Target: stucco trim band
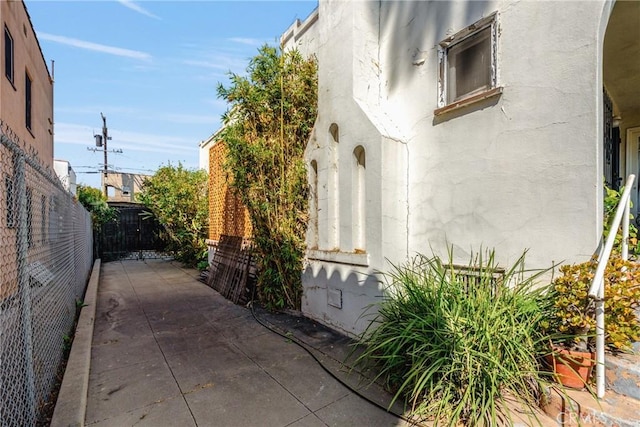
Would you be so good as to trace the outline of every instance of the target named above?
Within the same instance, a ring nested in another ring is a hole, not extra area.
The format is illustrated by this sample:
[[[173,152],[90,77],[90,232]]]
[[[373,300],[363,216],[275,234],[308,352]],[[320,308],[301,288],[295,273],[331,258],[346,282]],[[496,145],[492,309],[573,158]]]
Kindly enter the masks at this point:
[[[307,258],[311,260],[323,261],[327,262],[350,265],[357,266],[369,266],[369,253],[357,253],[333,251],[315,250],[307,250]]]

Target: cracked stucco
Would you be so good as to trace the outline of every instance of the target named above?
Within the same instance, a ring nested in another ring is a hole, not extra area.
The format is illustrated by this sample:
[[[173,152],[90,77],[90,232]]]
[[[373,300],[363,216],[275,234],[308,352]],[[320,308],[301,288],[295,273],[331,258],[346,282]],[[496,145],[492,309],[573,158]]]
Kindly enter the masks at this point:
[[[397,263],[416,251],[445,253],[447,245],[453,245],[462,263],[473,249],[496,248],[499,263],[508,265],[529,248],[527,266],[541,269],[559,261],[572,262],[588,259],[596,248],[601,227],[600,210],[601,203],[600,132],[598,43],[602,2],[522,2],[518,1],[404,2],[352,2],[320,0],[318,21],[306,32],[313,34],[305,48],[316,53],[319,63],[319,116],[314,129],[314,144],[307,147],[307,160],[317,160],[323,189],[328,184],[319,209],[320,249],[350,250],[352,152],[360,144],[366,149],[366,249],[370,256],[369,266],[353,266],[312,261],[303,277],[306,313],[342,330],[357,333],[362,325],[353,326],[365,306],[380,299],[379,286],[362,286],[350,276],[370,277],[372,271],[388,269],[387,259]],[[437,45],[445,37],[496,11],[499,15],[498,68],[502,95],[435,118],[434,111],[437,107]],[[326,288],[342,289],[344,302],[343,309],[326,307]],[[340,127],[340,143],[332,145],[328,130],[332,122]]]

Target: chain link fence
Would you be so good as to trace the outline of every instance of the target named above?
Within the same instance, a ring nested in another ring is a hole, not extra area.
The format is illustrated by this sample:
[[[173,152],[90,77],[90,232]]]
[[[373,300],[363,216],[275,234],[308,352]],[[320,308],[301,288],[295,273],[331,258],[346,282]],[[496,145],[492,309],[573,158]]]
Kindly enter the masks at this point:
[[[0,121],[0,371],[0,427],[31,426],[42,423],[47,407],[52,404],[52,392],[62,374],[62,362],[69,345],[78,304],[83,297],[92,264],[92,228],[90,215],[62,185],[51,169],[42,165],[35,152],[20,140],[5,123]]]

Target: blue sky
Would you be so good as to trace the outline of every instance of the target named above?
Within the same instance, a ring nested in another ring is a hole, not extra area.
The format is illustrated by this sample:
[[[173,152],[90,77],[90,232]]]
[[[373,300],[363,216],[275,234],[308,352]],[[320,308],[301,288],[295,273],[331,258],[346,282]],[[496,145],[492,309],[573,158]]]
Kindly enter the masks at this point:
[[[86,150],[95,145],[93,135],[102,131],[101,112],[106,116],[110,134],[109,149],[122,149],[122,154],[109,153],[109,168],[122,172],[151,174],[160,166],[180,161],[188,168],[198,167],[198,144],[220,127],[220,115],[227,109],[225,103],[216,97],[217,82],[228,83],[227,72],[241,73],[263,43],[275,45],[280,35],[297,19],[303,20],[317,7],[317,0],[295,1],[92,1],[25,0],[47,64],[54,63],[55,158],[68,160],[76,172],[78,182],[100,188],[100,175],[92,172],[102,169],[103,153]]]

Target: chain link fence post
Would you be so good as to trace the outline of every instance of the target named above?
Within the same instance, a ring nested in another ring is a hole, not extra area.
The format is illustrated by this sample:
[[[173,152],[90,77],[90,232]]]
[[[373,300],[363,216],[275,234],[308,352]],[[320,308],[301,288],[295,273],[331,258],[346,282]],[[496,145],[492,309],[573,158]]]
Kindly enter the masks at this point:
[[[31,425],[35,419],[35,386],[33,366],[33,356],[31,314],[31,299],[29,278],[27,274],[27,262],[29,231],[27,204],[27,195],[25,157],[23,153],[15,153],[13,157],[14,163],[14,181],[16,185],[16,193],[18,200],[18,211],[17,216],[18,230],[16,239],[17,255],[18,287],[20,303],[20,317],[23,333],[23,357],[25,377],[23,381],[26,411]]]

